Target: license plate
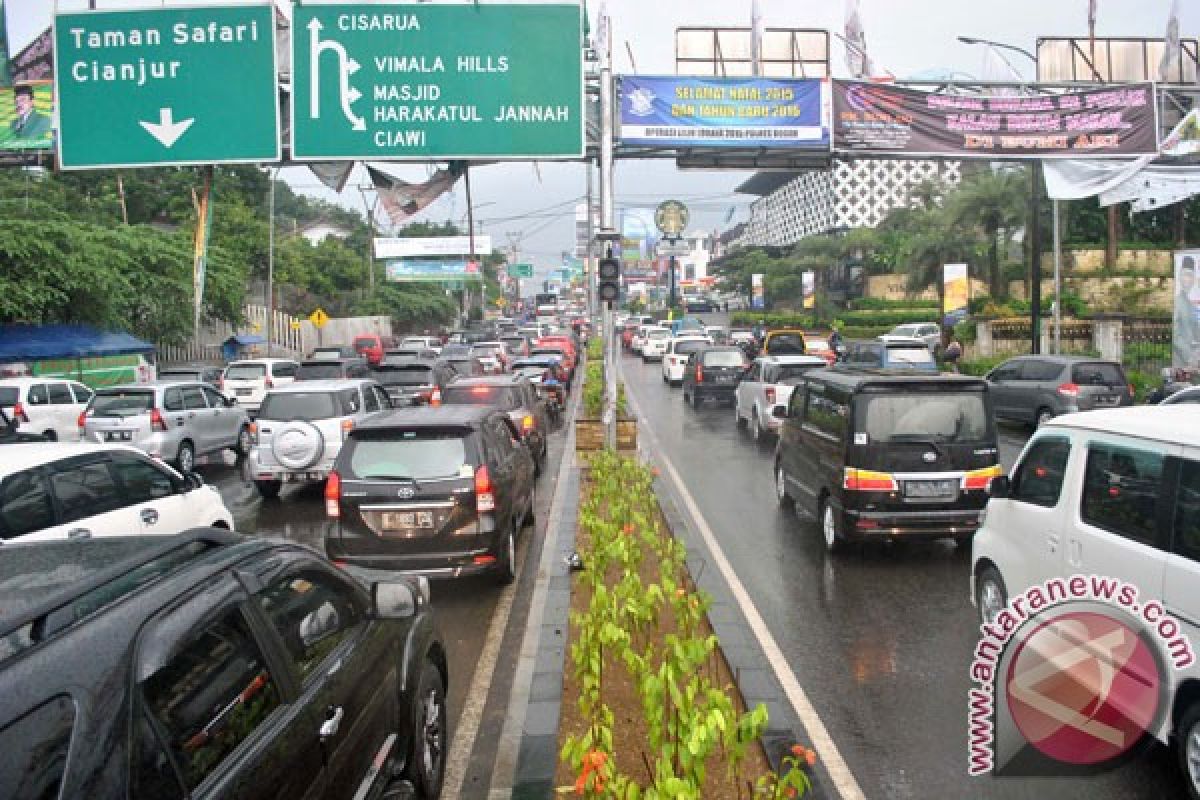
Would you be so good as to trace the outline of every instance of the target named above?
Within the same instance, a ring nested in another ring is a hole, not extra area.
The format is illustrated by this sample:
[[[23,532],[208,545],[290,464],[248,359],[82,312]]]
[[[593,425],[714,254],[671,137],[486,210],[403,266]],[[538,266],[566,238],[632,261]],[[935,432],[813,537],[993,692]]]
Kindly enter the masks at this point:
[[[297,472],[295,473],[284,473],[281,479],[285,482],[311,482],[320,481],[325,479],[325,474],[320,472]]]
[[[235,391],[237,396],[249,396],[253,394],[253,390],[249,389],[236,389]]]
[[[110,431],[105,433],[105,441],[132,441],[132,431]]]
[[[733,382],[733,375],[716,375],[716,382],[725,384]]]
[[[913,481],[905,481],[904,489],[905,497],[926,499],[931,498],[954,497],[957,493],[959,482],[953,479],[943,480]]]
[[[1096,406],[1117,406],[1120,400],[1119,396],[1114,395],[1110,396],[1100,396],[1096,397],[1094,402]]]
[[[414,512],[382,512],[382,526],[385,530],[424,529],[432,529],[434,525],[433,512],[427,511],[418,511]]]

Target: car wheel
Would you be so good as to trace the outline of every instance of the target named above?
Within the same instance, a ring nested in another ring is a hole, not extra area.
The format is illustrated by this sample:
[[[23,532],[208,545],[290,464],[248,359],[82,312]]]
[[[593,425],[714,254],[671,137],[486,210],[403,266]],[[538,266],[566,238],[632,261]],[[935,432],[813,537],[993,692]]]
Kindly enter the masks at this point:
[[[699,410],[701,405],[701,399],[697,392],[693,391],[691,398],[691,405],[694,410]]]
[[[246,458],[249,454],[252,446],[252,439],[248,428],[243,426],[240,430],[233,450],[238,457]]]
[[[744,422],[740,412],[740,409],[735,396],[733,406],[735,421],[735,428],[739,429],[743,428]]]
[[[1183,714],[1176,729],[1176,741],[1180,765],[1188,790],[1189,797],[1193,800],[1200,800],[1200,703],[1194,703]]]
[[[1052,413],[1050,409],[1043,407],[1038,410],[1036,414],[1036,427],[1039,428],[1054,418],[1055,415]]]
[[[516,577],[516,529],[517,525],[514,521],[512,528],[501,545],[501,551],[498,555],[496,570],[496,579],[500,584],[505,585],[513,582]]]
[[[48,430],[43,433],[43,436],[49,441],[57,441],[57,435],[55,431],[51,430]]]
[[[752,439],[757,443],[761,443],[764,437],[761,425],[759,411],[757,407],[753,407],[751,411],[750,424],[750,431]]]
[[[262,497],[269,499],[277,497],[280,492],[282,483],[278,480],[256,480],[255,483],[257,489]]]
[[[788,494],[786,488],[786,480],[785,475],[780,464],[776,462],[775,471],[775,490],[779,506],[785,508],[791,507],[794,503],[793,499]]]
[[[427,659],[422,668],[418,682],[414,705],[413,751],[410,755],[406,776],[413,784],[419,798],[435,798],[440,795],[444,776],[448,740],[447,717],[444,683],[437,667]]]
[[[820,521],[824,543],[827,552],[834,553],[842,549],[844,542],[837,515],[831,503],[826,498],[821,505]]]
[[[536,529],[536,487],[531,487],[529,499],[528,510],[523,520],[523,526],[532,529]]]
[[[186,475],[194,470],[195,462],[195,458],[194,447],[190,441],[186,440],[180,443],[175,462],[178,469],[181,473]]]
[[[1007,605],[1007,593],[1003,578],[995,567],[989,566],[982,570],[976,580],[976,602],[981,624],[994,624],[996,618]]]

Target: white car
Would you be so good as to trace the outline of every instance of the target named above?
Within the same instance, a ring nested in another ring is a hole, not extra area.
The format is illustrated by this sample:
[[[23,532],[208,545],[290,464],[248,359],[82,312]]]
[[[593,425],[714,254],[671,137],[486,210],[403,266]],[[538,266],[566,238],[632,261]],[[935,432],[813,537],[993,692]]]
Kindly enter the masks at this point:
[[[233,529],[233,518],[217,490],[194,474],[184,476],[163,463],[130,446],[59,442],[16,445],[6,448],[0,468],[0,540],[34,541],[85,537],[148,534],[174,534],[190,528],[212,526]]]
[[[662,360],[661,372],[663,381],[671,386],[678,386],[682,384],[686,364],[691,353],[712,345],[712,340],[707,337],[692,335],[687,335],[669,339]]]
[[[641,349],[641,354],[644,364],[656,360],[661,360],[666,350],[667,344],[672,336],[671,330],[665,327],[653,326],[646,329],[645,340]]]
[[[921,339],[931,351],[936,351],[941,344],[942,334],[941,327],[935,323],[911,323],[896,326],[889,332],[878,337],[882,341]]]
[[[631,351],[635,354],[640,355],[646,340],[648,329],[655,326],[647,324],[640,324],[631,339]]]
[[[257,412],[267,391],[293,383],[299,367],[297,362],[289,359],[259,358],[231,362],[225,370],[220,388],[225,395],[252,414]]]
[[[1179,746],[1182,772],[1194,798],[1200,795],[1200,659],[1186,666],[1172,657],[1181,636],[1200,648],[1200,430],[1188,405],[1128,408],[1086,412],[1055,418],[1041,427],[1028,442],[1010,477],[994,478],[983,524],[973,538],[971,597],[983,622],[994,623],[1011,599],[1036,586],[1077,575],[1112,578],[1138,590],[1130,603],[1111,599],[1158,641],[1165,661],[1169,708],[1153,735],[1165,744],[1173,740]],[[1152,608],[1175,619],[1170,625],[1149,617]]]
[[[17,430],[26,433],[41,434],[52,440],[76,441],[80,438],[77,423],[80,415],[93,395],[92,390],[77,382],[60,379],[29,377],[0,379],[0,407],[17,425]]]
[[[442,347],[441,341],[439,337],[425,336],[417,336],[415,337],[406,337],[401,343],[400,347],[403,349],[428,349],[440,354]]]
[[[777,435],[783,423],[782,419],[774,416],[773,409],[777,406],[787,406],[794,387],[793,381],[809,371],[828,367],[826,360],[820,356],[800,355],[769,355],[756,358],[736,388],[734,397],[735,419],[738,428],[746,425],[754,441],[761,441],[766,433]]]

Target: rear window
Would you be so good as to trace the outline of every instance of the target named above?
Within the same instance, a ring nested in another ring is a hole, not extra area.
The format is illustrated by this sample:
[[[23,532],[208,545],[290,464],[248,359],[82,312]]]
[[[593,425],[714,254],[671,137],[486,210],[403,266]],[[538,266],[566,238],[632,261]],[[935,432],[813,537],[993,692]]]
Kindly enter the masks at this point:
[[[349,466],[351,473],[361,479],[427,479],[471,476],[474,472],[467,459],[464,431],[399,431],[385,436],[353,437],[346,446],[350,448]]]
[[[675,354],[686,354],[698,351],[708,346],[707,342],[696,340],[698,341],[683,341],[675,343]]]
[[[819,368],[819,365],[796,364],[786,364],[777,366],[772,374],[772,378],[777,382],[781,383],[785,381],[799,378],[809,371]]]
[[[338,359],[342,357],[340,349],[321,350],[319,349],[314,351],[312,356],[314,360],[321,360]]]
[[[1126,383],[1125,377],[1121,369],[1117,364],[1097,362],[1074,365],[1072,372],[1072,379],[1074,383],[1083,386],[1119,386],[1124,387]]]
[[[887,351],[887,357],[889,365],[906,364],[928,365],[934,363],[933,355],[925,346],[908,346],[896,347],[888,346]]]
[[[19,394],[17,387],[0,387],[0,406],[13,406],[18,402]]]
[[[331,363],[327,364],[309,364],[301,365],[297,372],[296,377],[297,380],[310,380],[337,379],[343,377],[343,369],[341,365],[337,363]]]
[[[263,364],[235,364],[229,366],[225,373],[225,380],[246,380],[251,381],[263,379],[266,375],[266,366]]]
[[[91,411],[93,416],[102,417],[127,416],[139,414],[150,410],[154,404],[154,392],[142,390],[122,391],[114,391],[110,390],[98,392],[91,402]]]
[[[805,344],[803,336],[798,334],[777,334],[771,336],[767,344],[766,351],[773,354],[794,354],[801,355],[805,353]]]
[[[158,379],[163,380],[176,379],[180,380],[197,381],[202,380],[202,372],[194,370],[163,370],[158,372]]]
[[[466,357],[470,355],[472,349],[467,345],[458,344],[454,345],[448,345],[444,347],[441,354],[443,358],[462,357]]]
[[[742,367],[746,366],[744,354],[740,351],[721,351],[708,351],[703,354],[703,365],[707,367]]]
[[[859,413],[859,423],[855,431],[865,432],[871,443],[914,441],[915,442],[978,442],[988,437],[989,427],[983,394],[972,392],[948,393],[915,392],[911,393],[891,393],[865,397]]]
[[[396,369],[383,369],[373,371],[372,377],[380,383],[386,386],[404,386],[427,385],[434,383],[433,366],[421,365]]]
[[[443,392],[443,403],[465,405],[495,406],[505,410],[512,410],[521,407],[522,401],[520,390],[512,387],[479,385],[475,386],[452,386]]]
[[[669,337],[672,333],[665,329],[659,329],[651,329],[647,331],[647,337],[656,339]]]
[[[264,419],[287,422],[294,420],[313,420],[326,419],[342,415],[342,404],[334,393],[326,392],[287,392],[285,393],[269,393],[262,403],[259,416]]]

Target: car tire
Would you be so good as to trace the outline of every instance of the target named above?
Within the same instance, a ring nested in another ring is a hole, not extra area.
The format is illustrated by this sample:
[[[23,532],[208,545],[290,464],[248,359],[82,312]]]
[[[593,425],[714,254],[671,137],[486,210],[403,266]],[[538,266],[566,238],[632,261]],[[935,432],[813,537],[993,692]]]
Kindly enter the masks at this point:
[[[58,438],[56,432],[53,430],[48,430],[43,433],[43,435],[47,440],[52,442],[57,441]]]
[[[413,704],[413,745],[404,775],[412,782],[419,798],[436,798],[441,794],[447,754],[447,715],[444,682],[436,665],[427,658],[421,669]]]
[[[282,482],[278,480],[256,480],[255,485],[260,495],[265,499],[272,499],[277,497],[280,493]]]
[[[180,473],[187,474],[194,470],[195,462],[195,452],[194,447],[189,440],[184,440],[179,446],[175,460],[175,464]]]
[[[696,391],[693,391],[691,397],[691,405],[693,409],[698,411],[700,409],[702,401],[700,397]]]
[[[819,520],[824,545],[827,552],[836,553],[843,549],[845,543],[838,519],[832,504],[827,498],[821,501]]]
[[[784,474],[781,465],[777,462],[774,470],[775,482],[775,491],[778,503],[781,508],[790,508],[794,506],[794,501],[786,491],[786,483]]]
[[[995,617],[1007,606],[1007,590],[1000,572],[993,566],[989,566],[981,570],[975,581],[976,604],[981,624],[993,624]]]
[[[517,523],[514,523],[501,545],[501,551],[498,555],[496,566],[496,579],[499,584],[504,585],[512,583],[516,577],[516,533]]]
[[[764,437],[758,407],[754,407],[751,411],[751,415],[749,424],[751,437],[756,444],[762,444]]]
[[[522,521],[523,527],[536,530],[536,487],[531,487],[528,507],[528,511]]]
[[[252,447],[252,441],[250,432],[247,426],[242,426],[239,431],[235,445],[231,448],[237,457],[244,458],[248,456]]]
[[[743,429],[746,421],[741,417],[740,409],[735,396],[733,407],[735,419],[735,429]]]
[[[1043,407],[1038,409],[1035,416],[1035,428],[1040,428],[1056,416],[1049,408]]]

